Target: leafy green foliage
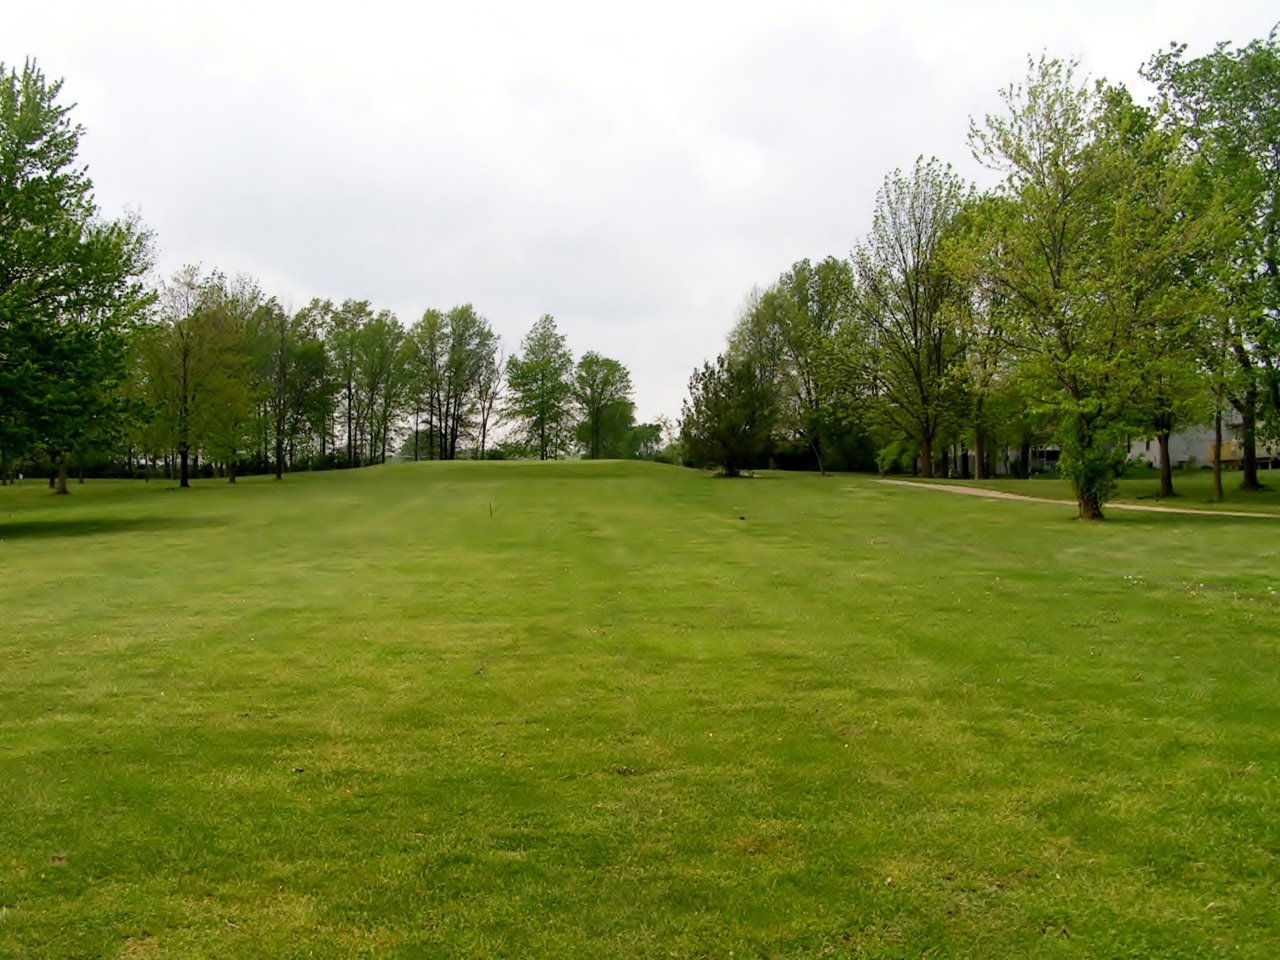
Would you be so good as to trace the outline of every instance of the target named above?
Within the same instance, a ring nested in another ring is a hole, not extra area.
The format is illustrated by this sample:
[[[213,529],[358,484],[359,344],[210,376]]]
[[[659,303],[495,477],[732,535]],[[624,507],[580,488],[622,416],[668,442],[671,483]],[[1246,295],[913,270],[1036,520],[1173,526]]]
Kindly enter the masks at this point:
[[[952,425],[960,409],[954,369],[966,351],[960,320],[962,298],[959,284],[946,267],[941,252],[944,239],[972,191],[945,165],[919,158],[909,176],[898,170],[888,176],[878,194],[871,234],[853,256],[861,292],[862,328],[868,333],[876,411],[916,444],[924,476],[933,476],[935,445],[943,431]]]
[[[386,461],[397,419],[412,390],[411,366],[404,345],[406,334],[395,315],[387,310],[374,312],[368,301],[345,300],[332,314],[328,339],[329,367],[335,385],[348,467]]]
[[[553,317],[544,314],[534,325],[521,343],[521,353],[510,357],[505,366],[509,393],[505,416],[516,423],[520,435],[540,460],[558,458],[566,449],[570,438],[573,397],[573,360],[564,336],[558,332]]]
[[[1182,269],[1205,245],[1214,225],[1196,199],[1197,180],[1182,158],[1176,132],[1159,128],[1121,93],[1098,86],[1076,85],[1071,65],[1044,58],[1032,65],[1027,84],[1005,90],[1007,113],[974,125],[970,139],[977,157],[1006,173],[1001,202],[982,209],[990,235],[983,243],[971,278],[986,303],[999,305],[1001,339],[1016,356],[1032,403],[1053,416],[1054,436],[1062,448],[1061,468],[1075,485],[1081,518],[1099,519],[1123,460],[1126,435],[1138,431],[1152,363],[1171,358],[1184,340],[1177,327],[1199,321]]]
[[[654,422],[634,425],[628,432],[624,439],[623,456],[628,459],[657,460],[662,453],[664,446],[664,439],[670,430],[665,422]]]
[[[1225,42],[1205,57],[1187,58],[1185,45],[1175,45],[1150,61],[1144,73],[1158,85],[1166,107],[1179,122],[1207,175],[1216,200],[1224,206],[1225,219],[1234,229],[1230,242],[1206,269],[1220,297],[1203,356],[1219,394],[1226,397],[1241,417],[1246,488],[1258,487],[1255,440],[1264,403],[1269,408],[1273,434],[1280,423],[1280,152],[1280,45],[1274,30],[1270,36],[1233,49]]]
[[[82,130],[70,120],[70,107],[59,104],[61,81],[48,81],[32,60],[20,71],[0,64],[0,398],[0,456],[11,459],[33,448],[43,449],[59,462],[74,451],[107,443],[120,431],[123,407],[117,391],[126,374],[127,336],[151,299],[140,281],[150,262],[149,236],[134,218],[106,221],[98,216],[87,171],[74,165]]]
[[[854,278],[850,262],[829,256],[814,266],[806,259],[797,262],[749,307],[749,314],[739,323],[743,328],[764,323],[771,331],[768,339],[759,341],[756,349],[769,348],[777,354],[771,365],[779,402],[778,425],[783,438],[801,442],[807,447],[820,472],[839,448],[849,421],[836,406],[836,395],[822,375],[822,365],[838,327],[850,319],[854,306]]]
[[[230,284],[220,275],[203,276],[195,266],[187,266],[161,287],[157,323],[144,334],[138,373],[156,425],[151,438],[177,453],[180,487],[189,487],[191,462],[204,449],[224,463],[233,462],[248,441],[250,420],[256,400],[249,318],[260,299],[255,287],[242,282]]]
[[[456,459],[463,439],[474,435],[479,446],[484,446],[500,380],[497,338],[489,324],[469,303],[453,308],[447,313],[431,309],[411,328],[405,341],[415,436],[424,435],[427,450],[417,443],[413,452],[415,460],[424,454],[429,458]]]
[[[320,435],[327,429],[333,412],[336,384],[330,374],[329,359],[322,336],[333,309],[330,302],[314,300],[305,308],[291,315],[273,299],[255,311],[251,319],[253,344],[264,401],[264,433],[272,437],[274,474],[281,480],[298,447],[309,444],[309,438]]]
[[[634,405],[631,398],[632,388],[629,371],[618,361],[589,351],[581,357],[574,372],[572,388],[578,416],[576,436],[588,459],[618,458],[627,456],[626,444],[628,436],[634,425]]]
[[[686,458],[696,466],[719,468],[726,477],[737,477],[743,470],[763,466],[772,442],[772,430],[777,414],[777,397],[773,378],[768,368],[743,355],[721,356],[713,363],[706,363],[692,374],[681,420],[681,440]]]

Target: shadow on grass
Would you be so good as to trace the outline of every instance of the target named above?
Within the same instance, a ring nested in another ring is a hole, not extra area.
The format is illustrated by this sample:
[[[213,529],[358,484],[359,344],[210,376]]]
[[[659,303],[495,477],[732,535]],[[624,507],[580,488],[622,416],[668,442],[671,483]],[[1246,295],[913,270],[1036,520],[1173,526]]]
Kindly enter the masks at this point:
[[[12,539],[56,539],[116,533],[141,532],[221,525],[221,521],[203,517],[196,518],[186,517],[151,516],[129,518],[115,517],[87,516],[24,520],[0,520],[0,541]]]

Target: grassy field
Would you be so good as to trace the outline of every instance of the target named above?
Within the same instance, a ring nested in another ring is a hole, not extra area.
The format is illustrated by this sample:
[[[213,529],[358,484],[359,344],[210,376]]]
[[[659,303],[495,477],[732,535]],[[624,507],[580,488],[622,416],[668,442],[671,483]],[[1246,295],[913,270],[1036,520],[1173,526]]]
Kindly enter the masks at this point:
[[[1252,957],[1280,956],[1280,543],[1268,520],[1119,512],[1099,526],[1075,523],[1070,507],[945,496],[853,478],[771,474],[736,482],[655,464],[415,464],[175,490],[159,483],[93,482],[57,499],[37,484],[0,492],[0,957]]]

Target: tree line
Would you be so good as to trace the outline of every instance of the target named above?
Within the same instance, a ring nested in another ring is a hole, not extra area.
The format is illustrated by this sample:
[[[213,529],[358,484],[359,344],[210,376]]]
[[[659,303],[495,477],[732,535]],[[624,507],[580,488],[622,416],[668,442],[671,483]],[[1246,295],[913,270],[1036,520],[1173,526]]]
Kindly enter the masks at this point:
[[[1027,78],[1001,91],[1003,110],[972,121],[968,144],[976,160],[1002,175],[997,187],[981,193],[935,158],[889,174],[878,193],[870,231],[848,256],[798,262],[765,289],[752,291],[721,355],[694,371],[683,411],[680,440],[686,462],[734,473],[769,462],[971,475],[980,479],[1002,468],[1027,477],[1032,447],[1054,443],[1084,519],[1098,519],[1123,467],[1131,437],[1158,441],[1162,496],[1174,495],[1168,438],[1179,428],[1213,422],[1216,431],[1215,496],[1222,498],[1221,458],[1224,418],[1240,444],[1242,487],[1259,488],[1257,445],[1280,434],[1280,98],[1280,50],[1274,30],[1269,38],[1191,58],[1180,44],[1153,56],[1140,71],[1156,92],[1140,104],[1123,85],[1079,79],[1075,64],[1047,57],[1030,61]]]
[[[48,469],[59,492],[66,492],[68,468],[175,476],[184,488],[197,473],[220,475],[234,483],[238,473],[363,466],[397,455],[419,459],[508,456],[654,457],[662,443],[662,424],[636,424],[630,373],[620,361],[589,351],[575,361],[552,316],[539,318],[514,355],[507,357],[492,325],[470,304],[428,311],[406,328],[391,311],[375,309],[367,300],[314,300],[290,311],[251,280],[187,266],[157,284],[148,284],[154,238],[135,217],[106,221],[93,203],[91,179],[75,161],[82,130],[59,100],[61,82],[47,80],[34,61],[0,72],[0,483],[22,470]]]

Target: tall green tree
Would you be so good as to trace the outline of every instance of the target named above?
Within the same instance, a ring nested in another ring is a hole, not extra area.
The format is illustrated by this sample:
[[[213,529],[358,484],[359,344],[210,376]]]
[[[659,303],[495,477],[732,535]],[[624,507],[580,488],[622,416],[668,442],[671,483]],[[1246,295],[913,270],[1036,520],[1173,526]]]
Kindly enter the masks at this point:
[[[565,338],[557,329],[553,317],[544,314],[534,325],[521,343],[521,353],[510,357],[507,362],[508,401],[505,415],[515,422],[524,440],[542,460],[558,457],[565,448],[570,437],[573,397],[573,359]]]
[[[1151,59],[1144,72],[1158,86],[1167,106],[1181,123],[1199,160],[1205,165],[1234,232],[1234,242],[1224,246],[1215,271],[1220,298],[1218,335],[1207,337],[1205,342],[1225,347],[1231,369],[1229,375],[1215,356],[1205,362],[1216,371],[1215,380],[1240,417],[1243,488],[1259,488],[1256,442],[1265,412],[1271,434],[1280,434],[1280,149],[1280,43],[1275,30],[1267,37],[1237,48],[1221,43],[1211,54],[1189,59],[1185,45],[1177,45]]]
[[[923,476],[932,477],[938,438],[958,418],[959,406],[955,368],[964,356],[965,347],[960,321],[962,290],[941,256],[944,239],[970,196],[970,188],[943,163],[919,158],[909,175],[897,170],[888,176],[878,194],[871,233],[853,255],[865,324],[874,354],[875,390],[883,416],[896,429],[917,444]]]
[[[443,373],[448,351],[448,319],[446,313],[430,307],[408,330],[403,345],[408,385],[408,410],[412,415],[411,453],[414,460],[437,457],[444,444],[438,429],[440,417],[439,412],[443,407]]]
[[[305,434],[322,431],[328,414],[331,383],[328,367],[328,359],[318,326],[326,312],[324,303],[317,301],[291,315],[273,297],[254,312],[252,320],[262,397],[266,415],[265,426],[270,436],[273,450],[272,463],[276,480],[281,479],[292,458],[292,453]]]
[[[441,459],[456,459],[462,439],[469,435],[477,420],[486,375],[491,375],[497,343],[497,338],[486,319],[479,315],[472,305],[466,304],[451,309],[447,316],[447,346],[440,375],[440,405],[436,413],[440,425]]]
[[[334,433],[340,432],[346,449],[346,466],[351,467],[358,466],[362,455],[358,437],[364,430],[367,413],[364,394],[360,388],[360,330],[374,318],[368,301],[347,299],[333,311],[327,341],[330,366],[334,379],[338,400],[335,410],[339,423],[335,424]]]
[[[988,299],[1007,304],[1003,333],[1035,405],[1053,415],[1063,471],[1072,483],[1081,519],[1102,519],[1104,503],[1112,493],[1128,435],[1141,431],[1140,405],[1157,333],[1186,317],[1178,268],[1204,241],[1204,232],[1185,194],[1194,187],[1179,149],[1165,142],[1163,130],[1127,138],[1119,135],[1107,113],[1109,100],[1120,95],[1101,84],[1082,84],[1075,80],[1073,65],[1046,58],[1032,64],[1027,82],[1004,90],[1006,111],[970,128],[975,157],[1006,175],[998,193],[1006,202],[986,207],[988,236],[974,275]]]
[[[770,335],[753,337],[757,346],[776,350],[778,355],[773,367],[779,404],[778,428],[790,439],[797,440],[807,447],[820,472],[824,471],[824,445],[833,438],[841,419],[832,405],[833,397],[820,373],[823,360],[829,353],[836,328],[851,316],[855,300],[853,273],[849,261],[829,256],[815,265],[806,259],[798,261],[767,290],[748,302],[749,315],[739,322],[752,326],[763,324],[771,328]]]
[[[255,294],[231,291],[222,275],[203,276],[196,266],[186,266],[160,286],[158,323],[147,332],[140,373],[168,446],[176,453],[180,487],[189,488],[192,460],[204,452],[229,463],[234,462],[246,440],[250,416],[255,404],[251,348],[244,310]]]
[[[297,374],[292,381],[295,399],[290,405],[293,426],[289,430],[290,447],[305,448],[306,453],[324,462],[331,451],[333,422],[337,407],[339,385],[332,365],[328,342],[336,309],[330,300],[313,298],[294,318],[298,338],[295,342],[296,352],[293,359]]]
[[[65,457],[83,447],[98,445],[119,431],[122,408],[116,394],[127,373],[126,341],[151,299],[140,280],[150,264],[149,236],[135,219],[107,220],[99,216],[86,169],[75,165],[82,128],[70,120],[70,106],[59,103],[62,81],[49,81],[32,60],[20,70],[0,64],[0,398],[0,455],[12,459],[36,447],[46,450],[59,466],[59,492],[65,493]]]
[[[767,367],[742,354],[719,355],[714,363],[705,363],[692,374],[689,383],[689,393],[682,406],[680,437],[685,457],[696,466],[718,468],[725,477],[737,477],[745,470],[761,465],[768,454],[778,411],[776,381]]]
[[[578,438],[589,459],[624,457],[626,437],[634,424],[634,407],[629,370],[618,361],[589,351],[579,359],[573,378],[573,397],[578,413]]]
[[[1143,369],[1134,402],[1144,428],[1157,439],[1161,497],[1175,496],[1169,440],[1174,430],[1209,419],[1211,385],[1206,366],[1206,336],[1211,335],[1218,304],[1218,265],[1236,230],[1225,220],[1205,165],[1185,135],[1185,128],[1134,102],[1126,89],[1112,86],[1104,92],[1099,138],[1112,153],[1122,189],[1117,190],[1100,272],[1107,279],[1105,303],[1136,331],[1135,348]]]
[[[356,376],[355,391],[363,416],[357,419],[362,463],[386,462],[391,432],[407,395],[408,379],[401,343],[404,337],[404,331],[395,315],[383,309],[362,325],[355,334]]]
[[[495,338],[494,344],[483,360],[477,385],[476,404],[476,428],[477,456],[482,459],[485,457],[489,436],[500,407],[506,374],[506,358],[500,345]]]
[[[420,439],[427,440],[427,456],[445,460],[456,459],[464,440],[472,435],[487,434],[496,394],[492,388],[496,375],[498,339],[488,322],[468,303],[445,312],[429,308],[409,331],[405,343],[410,408],[414,422],[413,446],[415,460],[422,454]]]

